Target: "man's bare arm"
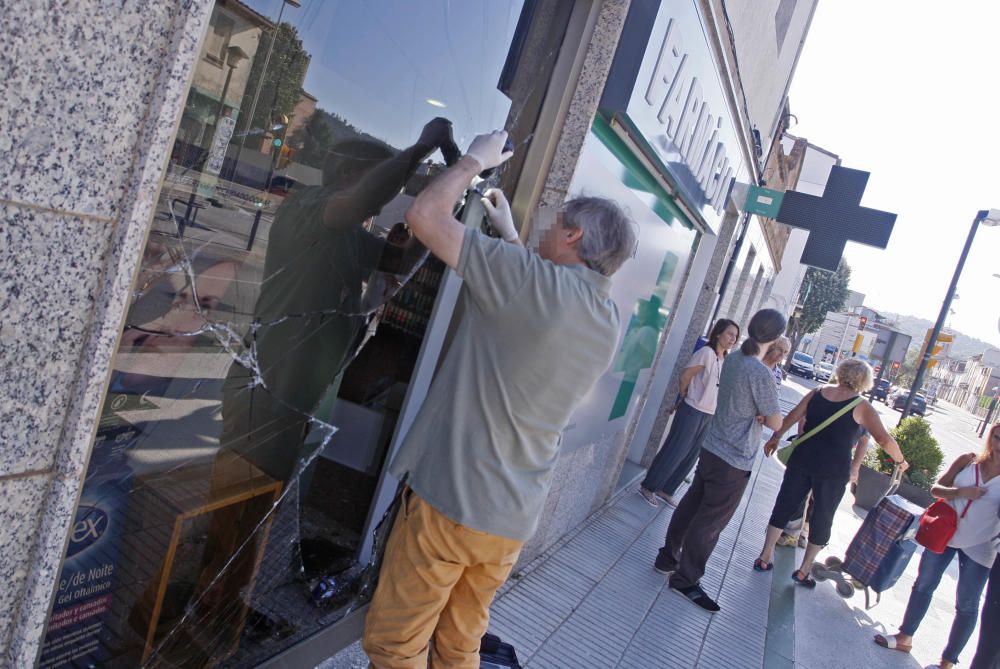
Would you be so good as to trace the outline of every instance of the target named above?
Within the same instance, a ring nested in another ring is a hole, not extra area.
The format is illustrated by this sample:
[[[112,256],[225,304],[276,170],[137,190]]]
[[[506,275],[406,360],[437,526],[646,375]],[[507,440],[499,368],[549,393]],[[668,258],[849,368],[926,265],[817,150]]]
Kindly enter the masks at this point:
[[[457,268],[464,234],[464,225],[453,216],[452,211],[455,203],[462,195],[474,176],[482,169],[477,161],[466,155],[454,165],[434,179],[417,197],[405,214],[406,221],[419,241],[450,267]]]
[[[465,227],[452,214],[454,205],[468,187],[473,178],[484,169],[498,166],[513,154],[504,150],[507,134],[503,130],[476,137],[465,156],[454,165],[434,179],[418,196],[406,213],[406,222],[419,240],[434,254],[452,268],[457,268],[463,240]]]

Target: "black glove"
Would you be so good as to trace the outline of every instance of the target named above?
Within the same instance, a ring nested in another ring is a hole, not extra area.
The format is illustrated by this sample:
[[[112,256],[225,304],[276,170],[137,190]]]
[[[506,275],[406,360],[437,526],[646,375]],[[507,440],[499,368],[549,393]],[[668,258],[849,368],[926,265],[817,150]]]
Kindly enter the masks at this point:
[[[452,136],[452,124],[450,120],[440,117],[436,117],[424,125],[419,138],[417,144],[428,148],[432,150],[438,148],[454,144]]]

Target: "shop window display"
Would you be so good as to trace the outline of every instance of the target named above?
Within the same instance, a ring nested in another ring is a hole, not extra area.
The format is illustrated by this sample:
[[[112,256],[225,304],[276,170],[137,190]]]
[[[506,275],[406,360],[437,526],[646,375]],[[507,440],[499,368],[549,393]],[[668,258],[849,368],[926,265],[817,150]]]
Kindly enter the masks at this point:
[[[373,586],[383,517],[374,507],[375,495],[446,268],[409,233],[402,216],[415,194],[480,132],[509,124],[519,111],[497,86],[521,17],[521,2],[300,2],[219,0],[197,64],[134,288],[42,650],[41,667],[251,667],[336,622],[368,600]]]

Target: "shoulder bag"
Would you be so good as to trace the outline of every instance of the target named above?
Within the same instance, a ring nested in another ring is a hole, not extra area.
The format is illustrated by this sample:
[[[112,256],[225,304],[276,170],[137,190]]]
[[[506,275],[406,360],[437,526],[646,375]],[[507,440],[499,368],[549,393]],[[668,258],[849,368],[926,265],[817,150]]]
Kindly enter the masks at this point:
[[[863,401],[864,397],[858,396],[852,401],[840,409],[810,431],[796,439],[787,446],[779,450],[777,454],[778,460],[786,466],[791,455],[798,446],[824,429],[848,412],[852,410]]]
[[[937,498],[921,515],[915,541],[927,549],[938,554],[943,553],[957,530],[959,517],[954,507],[945,500]],[[961,514],[961,518],[965,517],[974,500],[969,500]],[[976,487],[980,482],[980,474],[979,465],[975,464]]]

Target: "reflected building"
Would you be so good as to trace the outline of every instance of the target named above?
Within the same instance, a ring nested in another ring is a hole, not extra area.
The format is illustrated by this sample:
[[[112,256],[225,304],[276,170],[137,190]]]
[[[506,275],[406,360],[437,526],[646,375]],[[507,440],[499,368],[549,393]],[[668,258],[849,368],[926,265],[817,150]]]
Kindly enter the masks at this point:
[[[206,37],[196,65],[184,112],[181,118],[174,150],[174,162],[183,165],[190,165],[202,159],[203,155],[199,149],[207,150],[219,124],[219,119],[224,117],[236,119],[250,79],[251,67],[257,56],[263,33],[273,31],[275,26],[273,22],[244,3],[237,0],[232,0],[213,6]]]

